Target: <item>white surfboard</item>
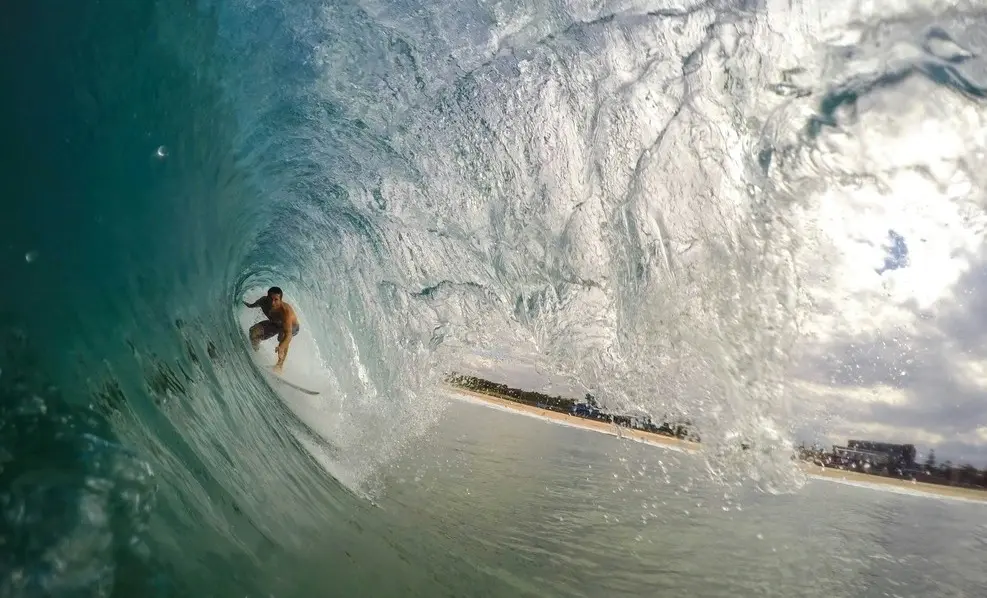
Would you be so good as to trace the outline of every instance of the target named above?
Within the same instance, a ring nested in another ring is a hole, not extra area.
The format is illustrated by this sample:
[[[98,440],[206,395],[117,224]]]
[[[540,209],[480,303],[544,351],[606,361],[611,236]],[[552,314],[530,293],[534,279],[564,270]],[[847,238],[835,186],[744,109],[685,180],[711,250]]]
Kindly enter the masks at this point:
[[[264,367],[263,371],[278,382],[294,389],[312,396],[316,396],[320,394],[319,392],[305,388],[287,380],[281,375],[273,371],[273,367]]]

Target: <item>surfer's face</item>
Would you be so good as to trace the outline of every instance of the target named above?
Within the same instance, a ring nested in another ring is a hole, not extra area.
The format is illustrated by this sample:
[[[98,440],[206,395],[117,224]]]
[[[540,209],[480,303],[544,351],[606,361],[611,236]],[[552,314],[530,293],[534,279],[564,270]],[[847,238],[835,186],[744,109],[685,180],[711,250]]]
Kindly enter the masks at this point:
[[[282,303],[282,296],[275,294],[269,295],[271,302],[271,307],[276,310],[280,308]]]

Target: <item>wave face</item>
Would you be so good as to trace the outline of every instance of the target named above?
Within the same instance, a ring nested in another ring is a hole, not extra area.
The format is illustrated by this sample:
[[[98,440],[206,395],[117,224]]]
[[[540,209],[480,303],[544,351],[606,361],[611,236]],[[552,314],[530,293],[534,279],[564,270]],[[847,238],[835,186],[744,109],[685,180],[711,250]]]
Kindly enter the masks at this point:
[[[379,469],[430,428],[442,410],[432,397],[437,381],[475,349],[534,361],[618,407],[689,415],[705,436],[710,471],[777,491],[800,484],[789,467],[793,407],[786,385],[817,279],[824,277],[826,241],[812,228],[828,191],[889,198],[888,183],[905,166],[954,187],[930,186],[931,200],[979,208],[985,181],[962,130],[983,130],[987,78],[981,59],[984,15],[971,4],[900,2],[818,4],[768,2],[312,3],[285,0],[36,3],[15,9],[3,35],[6,93],[5,238],[0,431],[0,492],[5,540],[0,595],[237,595],[303,591],[331,561],[341,594],[386,587],[380,577],[345,566],[365,553],[399,573],[420,565],[382,539],[387,515],[367,511]],[[275,394],[252,360],[238,303],[277,283],[301,312],[306,338],[289,357],[318,379],[326,404],[317,414]],[[956,133],[938,157],[874,148],[914,134],[929,119]]]

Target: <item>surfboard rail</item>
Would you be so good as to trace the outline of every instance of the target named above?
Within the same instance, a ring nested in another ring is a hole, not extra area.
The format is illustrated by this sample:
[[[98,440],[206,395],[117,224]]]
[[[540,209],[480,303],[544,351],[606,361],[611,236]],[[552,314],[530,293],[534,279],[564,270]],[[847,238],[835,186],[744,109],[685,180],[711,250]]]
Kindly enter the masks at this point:
[[[296,384],[286,379],[281,375],[275,372],[272,367],[264,367],[263,370],[267,375],[282,384],[299,391],[312,396],[317,396],[321,393],[317,391],[311,390]]]

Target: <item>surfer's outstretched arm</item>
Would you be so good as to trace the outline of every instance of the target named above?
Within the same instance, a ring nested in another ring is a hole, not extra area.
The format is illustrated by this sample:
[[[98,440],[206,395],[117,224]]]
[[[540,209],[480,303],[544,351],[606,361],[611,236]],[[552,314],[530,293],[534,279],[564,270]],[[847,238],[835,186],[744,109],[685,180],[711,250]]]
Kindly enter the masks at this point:
[[[280,336],[280,341],[276,348],[278,359],[275,370],[279,372],[281,371],[288,352],[288,347],[292,339],[296,322],[296,317],[292,309],[287,309],[283,322],[284,329]]]
[[[252,303],[249,303],[245,301],[243,303],[246,307],[250,308],[254,308],[258,307],[263,297]]]

